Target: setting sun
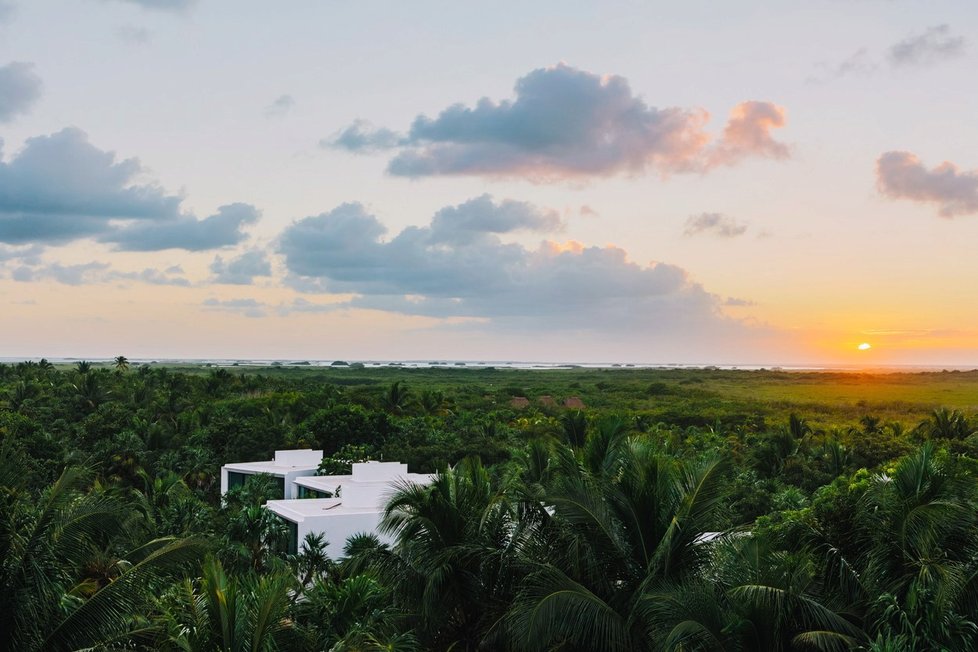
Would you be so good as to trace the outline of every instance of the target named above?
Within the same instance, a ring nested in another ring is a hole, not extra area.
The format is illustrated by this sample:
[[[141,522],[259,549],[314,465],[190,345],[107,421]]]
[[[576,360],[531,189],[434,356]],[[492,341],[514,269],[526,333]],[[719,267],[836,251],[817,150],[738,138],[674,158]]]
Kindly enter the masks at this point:
[[[865,351],[870,349],[872,348],[870,344],[865,342],[858,345],[857,349],[861,351]]]

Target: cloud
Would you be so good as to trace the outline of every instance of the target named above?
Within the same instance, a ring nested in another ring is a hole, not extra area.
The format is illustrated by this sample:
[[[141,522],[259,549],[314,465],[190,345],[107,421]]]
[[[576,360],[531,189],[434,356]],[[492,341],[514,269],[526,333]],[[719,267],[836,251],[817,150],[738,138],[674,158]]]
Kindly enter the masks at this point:
[[[730,307],[747,307],[756,305],[756,302],[751,300],[733,297],[728,297],[724,300],[723,305]]]
[[[201,305],[207,310],[239,313],[251,318],[263,318],[271,312],[283,317],[296,313],[313,314],[330,313],[350,307],[345,303],[313,303],[301,297],[296,297],[292,301],[275,304],[270,304],[249,298],[241,299],[221,300],[212,297],[205,300]]]
[[[488,193],[457,206],[443,208],[435,214],[429,228],[432,243],[465,244],[474,244],[487,238],[491,238],[491,234],[500,234],[524,231],[550,233],[561,231],[564,226],[556,211],[540,209],[526,202],[507,200],[495,203]]]
[[[967,43],[964,37],[951,36],[948,24],[927,28],[923,33],[905,38],[886,50],[886,61],[891,69],[928,65],[955,58],[964,54]],[[861,48],[837,64],[817,63],[820,74],[813,75],[808,81],[820,82],[852,75],[869,75],[877,72],[885,65],[866,48]]]
[[[284,94],[280,96],[264,109],[264,114],[266,118],[284,117],[295,105],[295,99],[290,95]]]
[[[198,0],[116,0],[118,1],[136,5],[146,9],[168,11],[184,11],[194,6]]]
[[[178,266],[174,266],[162,271],[151,268],[147,268],[139,272],[113,272],[108,276],[106,280],[131,280],[153,285],[160,285],[184,287],[189,287],[193,284],[187,279],[182,276],[183,270]]]
[[[684,234],[688,237],[700,234],[709,234],[724,238],[733,238],[744,234],[749,226],[738,222],[734,219],[719,213],[703,213],[699,215],[691,216],[686,220]]]
[[[247,237],[242,231],[243,226],[257,222],[261,214],[255,207],[240,202],[219,207],[218,213],[199,220],[192,216],[182,216],[176,220],[152,222],[136,222],[98,237],[100,241],[114,244],[117,250],[128,251],[155,251],[173,248],[195,251],[201,251],[239,244]]]
[[[214,298],[208,298],[203,303],[204,308],[210,310],[240,313],[249,318],[261,318],[266,316],[266,306],[254,299],[243,299],[221,300]]]
[[[361,119],[356,121],[330,138],[320,140],[320,147],[342,149],[356,153],[367,153],[389,149],[395,147],[402,142],[403,137],[389,129],[383,128],[375,128],[368,122]]]
[[[911,36],[893,45],[888,52],[888,59],[893,66],[900,67],[927,65],[954,58],[963,54],[966,46],[966,38],[959,36],[952,36],[948,25],[942,24],[925,29],[923,33]]]
[[[35,282],[43,280],[52,280],[59,283],[74,286],[96,282],[102,280],[99,275],[109,269],[110,265],[106,263],[92,262],[84,264],[64,265],[54,263],[40,267],[21,266],[13,270],[12,276],[15,281],[24,282]]]
[[[177,217],[180,198],[167,195],[157,186],[132,184],[142,169],[137,159],[116,160],[113,153],[100,150],[89,143],[83,131],[69,127],[52,135],[29,138],[23,150],[12,160],[0,164],[0,241],[14,243],[33,241],[55,243],[98,233],[106,228],[109,219],[158,219]]]
[[[18,246],[13,247],[0,244],[0,263],[15,260],[35,260],[43,251],[43,247],[38,245]]]
[[[343,304],[337,303],[313,303],[301,297],[297,297],[290,303],[280,305],[278,309],[279,314],[284,316],[293,313],[329,313],[347,307]]]
[[[786,122],[783,109],[769,102],[748,101],[737,105],[733,110],[718,144],[709,157],[710,165],[733,165],[748,157],[756,156],[777,159],[787,159],[790,155],[790,148],[772,138],[771,131],[784,126]]]
[[[8,122],[20,115],[27,113],[41,96],[42,82],[39,76],[35,73],[33,64],[22,62],[12,62],[0,68],[0,123]]]
[[[145,28],[127,24],[119,27],[116,32],[120,39],[132,45],[143,45],[150,42],[153,36],[152,32]]]
[[[91,262],[82,264],[64,265],[57,263],[43,264],[38,260],[28,260],[11,271],[11,277],[17,282],[29,282],[50,281],[73,286],[116,282],[121,281],[133,281],[153,285],[164,285],[190,287],[191,282],[182,276],[183,270],[178,267],[172,267],[162,271],[150,267],[137,272],[124,272],[111,269],[109,263]]]
[[[473,108],[459,103],[446,108],[434,119],[420,114],[403,137],[388,129],[374,129],[360,120],[322,144],[354,151],[397,150],[388,165],[388,173],[398,176],[469,175],[495,177],[521,177],[540,182],[621,174],[702,172],[714,166],[732,164],[748,156],[784,158],[788,150],[770,137],[770,130],[784,125],[783,109],[767,102],[749,102],[739,105],[718,144],[704,129],[709,114],[701,108],[655,108],[633,93],[625,77],[601,76],[562,64],[533,71],[515,82],[515,99],[498,101],[482,97]]]
[[[264,251],[252,250],[232,259],[226,261],[220,256],[216,256],[210,267],[214,282],[241,285],[249,285],[253,283],[256,276],[267,277],[272,275],[271,265]]]
[[[644,333],[683,333],[737,327],[719,314],[720,300],[691,280],[682,268],[662,263],[642,265],[628,260],[625,251],[615,246],[595,247],[544,240],[536,250],[501,240],[500,234],[522,229],[549,231],[557,225],[551,220],[513,220],[507,212],[548,214],[523,204],[512,205],[482,197],[438,212],[427,227],[408,227],[387,241],[385,227],[360,204],[344,204],[327,213],[296,221],[280,237],[280,250],[290,273],[323,292],[355,294],[353,299],[335,307],[356,307],[443,318],[476,318],[519,327],[557,331],[573,329],[634,330]],[[466,225],[467,238],[444,238],[445,233],[458,233],[458,225]]]
[[[246,237],[240,229],[258,219],[258,210],[245,204],[233,204],[221,207],[217,214],[202,220],[180,211],[181,197],[171,195],[152,183],[138,183],[145,172],[137,158],[117,160],[114,153],[101,150],[89,143],[86,133],[76,128],[68,128],[51,135],[31,138],[13,159],[0,163],[0,242],[14,244],[38,243],[61,244],[86,237],[116,244],[118,249],[144,251],[177,247],[195,251],[237,244]]]
[[[961,171],[952,162],[945,162],[934,168],[928,170],[919,158],[910,152],[890,151],[881,155],[877,162],[877,175],[878,189],[882,194],[894,199],[905,199],[917,202],[936,204],[940,216],[948,218],[978,213],[978,171]]]
[[[842,77],[851,74],[867,74],[875,72],[878,68],[878,64],[872,60],[866,48],[861,48],[835,66],[831,68],[829,72],[832,77]]]

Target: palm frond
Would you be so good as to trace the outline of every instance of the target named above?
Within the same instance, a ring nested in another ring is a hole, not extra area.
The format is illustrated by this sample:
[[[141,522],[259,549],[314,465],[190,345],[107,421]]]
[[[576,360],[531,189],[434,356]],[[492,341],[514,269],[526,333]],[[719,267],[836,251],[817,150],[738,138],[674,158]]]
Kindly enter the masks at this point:
[[[49,650],[74,649],[95,645],[106,638],[116,636],[128,626],[132,617],[153,598],[152,589],[156,581],[180,572],[190,563],[200,559],[204,550],[203,542],[191,539],[170,539],[159,541],[153,550],[82,604],[52,629],[42,647]]]

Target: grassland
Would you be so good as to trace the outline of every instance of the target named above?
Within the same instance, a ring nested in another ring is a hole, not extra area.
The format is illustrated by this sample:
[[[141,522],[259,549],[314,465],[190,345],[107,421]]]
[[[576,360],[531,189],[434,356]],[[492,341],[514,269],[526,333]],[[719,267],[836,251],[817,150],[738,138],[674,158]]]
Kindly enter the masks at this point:
[[[503,368],[442,367],[428,368],[392,367],[322,367],[277,365],[266,367],[226,367],[228,373],[257,375],[305,385],[331,384],[370,393],[399,381],[414,392],[441,391],[462,406],[473,407],[490,403],[506,409],[514,396],[528,397],[532,406],[544,408],[541,397],[551,397],[559,404],[568,397],[579,397],[591,410],[614,411],[618,409],[646,412],[652,418],[659,417],[695,425],[756,419],[781,420],[794,411],[822,427],[851,424],[868,415],[913,426],[940,405],[972,415],[978,412],[978,371],[899,373],[757,371],[705,369],[634,369],[628,368],[527,370]],[[206,374],[217,372],[214,367],[182,365],[171,367],[175,371]]]

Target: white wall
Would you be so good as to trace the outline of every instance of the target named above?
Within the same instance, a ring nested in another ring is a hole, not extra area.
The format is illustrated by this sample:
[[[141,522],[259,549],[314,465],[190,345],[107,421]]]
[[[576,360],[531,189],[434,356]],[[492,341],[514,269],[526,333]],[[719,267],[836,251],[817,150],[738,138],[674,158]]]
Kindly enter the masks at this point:
[[[383,509],[389,499],[397,489],[391,483],[387,482],[364,483],[350,482],[341,483],[341,496],[344,506],[353,509]]]
[[[298,547],[301,551],[304,538],[308,532],[322,533],[329,544],[326,551],[330,558],[336,560],[343,556],[343,550],[349,537],[359,533],[370,533],[376,535],[384,543],[393,543],[392,538],[381,534],[378,529],[382,513],[378,512],[351,514],[337,514],[316,518],[305,518],[298,526]]]
[[[299,449],[294,450],[279,450],[275,451],[273,460],[276,466],[318,466],[321,462],[323,458],[323,450]]]
[[[299,470],[290,472],[285,474],[285,486],[284,499],[294,499],[298,497],[298,485],[294,484],[294,479],[298,477],[308,476],[312,476],[316,474],[316,470],[305,470]]]
[[[407,473],[407,464],[395,462],[362,462],[352,464],[352,473],[354,482],[371,482],[392,481],[406,477]]]

